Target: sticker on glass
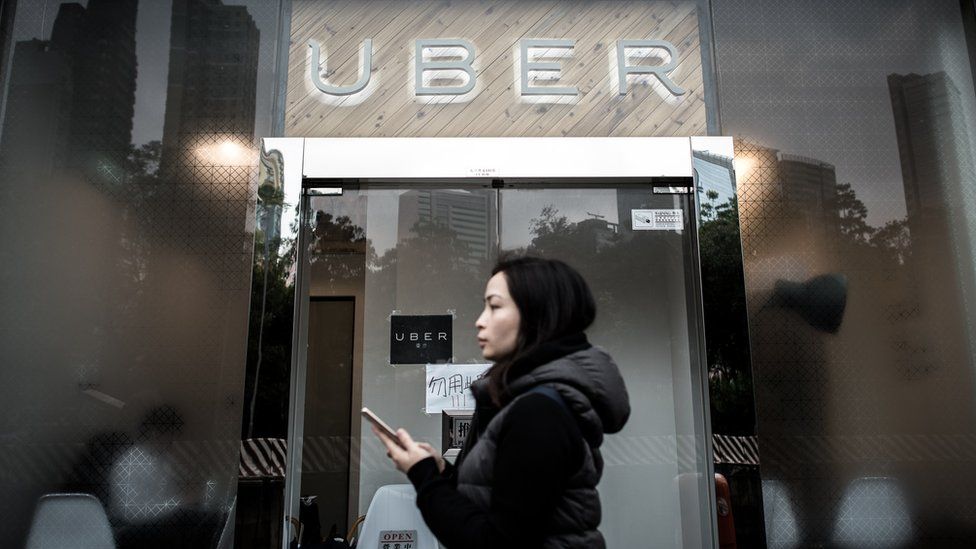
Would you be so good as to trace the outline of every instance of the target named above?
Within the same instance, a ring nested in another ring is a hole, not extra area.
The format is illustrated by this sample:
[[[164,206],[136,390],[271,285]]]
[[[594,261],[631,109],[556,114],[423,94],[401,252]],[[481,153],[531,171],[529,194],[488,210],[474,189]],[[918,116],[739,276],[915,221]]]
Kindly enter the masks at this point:
[[[417,530],[386,530],[379,533],[379,549],[417,549],[416,541],[417,539]]]
[[[674,230],[679,231],[683,229],[683,211],[680,209],[634,209],[632,212],[632,226],[634,231],[645,230]]]

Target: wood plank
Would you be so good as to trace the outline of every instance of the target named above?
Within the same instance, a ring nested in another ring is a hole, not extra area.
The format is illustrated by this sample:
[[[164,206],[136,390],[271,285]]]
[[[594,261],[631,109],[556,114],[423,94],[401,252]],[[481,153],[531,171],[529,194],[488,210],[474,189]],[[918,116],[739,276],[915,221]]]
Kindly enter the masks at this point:
[[[617,74],[608,74],[608,78],[603,80],[594,80],[587,92],[604,96],[604,110],[602,114],[593,115],[598,119],[605,119],[615,113],[617,108],[621,108],[621,113],[617,118],[621,120],[627,120],[634,110],[641,108],[652,109],[664,103],[660,97],[640,96],[637,90],[630,90],[626,96],[621,97],[618,92]],[[662,10],[658,4],[653,6],[659,8],[646,16],[656,22],[652,29],[630,28],[621,36],[625,38],[642,39],[657,37],[668,32],[674,25],[679,23],[682,17],[681,12],[674,10]],[[544,130],[547,135],[589,135],[594,131],[584,126],[574,126],[582,121],[592,120],[594,116],[588,116],[593,110],[592,105],[588,108],[583,108],[571,113],[574,120],[563,119],[556,121]],[[616,55],[616,37],[608,36],[604,43]],[[618,132],[618,135],[629,135],[625,132]],[[607,107],[613,105],[612,109]]]
[[[440,5],[432,4],[426,9],[415,16],[393,19],[374,40],[374,45],[377,49],[374,58],[374,76],[378,79],[379,87],[364,103],[351,107],[333,107],[333,116],[319,118],[326,135],[359,136],[364,135],[355,133],[354,128],[367,120],[371,120],[377,113],[391,106],[401,107],[408,93],[407,68],[409,64],[409,54],[414,42],[402,39],[404,33],[420,35],[433,25],[441,27],[446,26],[444,20],[450,21],[451,13],[445,13]],[[460,15],[461,11],[455,11],[453,15]]]
[[[611,14],[617,23],[613,26],[607,25],[604,33],[594,35],[598,49],[595,47],[590,60],[590,66],[583,76],[581,91],[582,100],[563,112],[546,112],[533,117],[532,126],[522,124],[513,129],[512,135],[591,135],[585,131],[572,132],[561,126],[557,131],[554,127],[561,123],[568,123],[571,128],[596,109],[603,108],[617,96],[612,90],[617,74],[610,74],[609,56],[615,49],[617,40],[628,38],[638,39],[660,31],[661,21],[656,27],[646,30],[642,28],[648,18],[655,20],[650,12],[644,13],[651,4],[639,2],[618,8]]]
[[[508,75],[508,92],[505,96],[496,97],[491,109],[487,114],[487,118],[501,120],[503,115],[507,124],[500,126],[492,133],[499,136],[519,134],[518,123],[527,117],[537,118],[536,112],[550,107],[529,100],[519,99],[514,90],[514,58],[510,58],[506,64],[505,71]],[[578,37],[577,31],[588,28],[598,29],[613,21],[613,11],[603,9],[595,14],[592,5],[583,4],[566,27],[556,27],[551,30],[559,37]],[[573,66],[567,64],[565,74],[566,85],[576,84],[576,79],[573,75]],[[534,29],[527,33],[527,37],[552,36],[544,31]],[[585,42],[578,40],[575,54],[579,55],[581,47]],[[555,108],[572,109],[572,104],[562,104]],[[469,128],[458,128],[462,134],[469,133]],[[578,62],[579,57],[573,57],[571,62]],[[585,41],[589,35],[583,34],[581,38]],[[585,51],[585,45],[581,48]]]
[[[463,26],[464,17],[469,13],[469,7],[461,4],[453,4],[442,8],[436,16],[430,18],[414,32],[400,33],[396,39],[397,62],[393,65],[398,68],[390,77],[396,80],[388,88],[391,94],[385,95],[389,103],[385,106],[389,111],[380,127],[356,131],[363,121],[353,118],[347,119],[348,123],[336,128],[340,135],[365,135],[384,136],[401,135],[399,130],[410,119],[417,118],[419,113],[423,112],[422,104],[413,100],[409,74],[414,69],[410,62],[415,38],[425,38],[450,37],[454,36],[451,30],[456,25]],[[387,134],[384,127],[397,129]]]
[[[440,103],[430,100],[423,100],[413,103],[416,107],[411,116],[399,119],[404,123],[397,127],[390,126],[396,135],[406,134],[424,136],[436,135],[437,130],[456,116],[458,112],[479,110],[477,102],[483,101],[485,93],[484,83],[491,71],[499,52],[500,43],[495,40],[484,40],[484,34],[477,31],[484,28],[484,22],[478,16],[469,17],[464,28],[453,31],[458,36],[474,36],[471,42],[475,44],[477,55],[476,63],[478,80],[474,96],[467,102],[444,102]],[[539,9],[526,12],[525,8],[509,5],[509,9],[493,13],[496,24],[506,25],[506,16],[516,20],[543,16],[548,8],[543,5],[537,6]],[[481,49],[484,44],[489,46],[485,49]]]
[[[647,135],[640,132],[664,126],[680,127],[687,121],[680,117],[696,102],[703,102],[704,94],[700,55],[691,54],[698,51],[698,36],[697,14],[689,14],[685,21],[669,36],[672,42],[679,46],[679,62],[674,73],[676,83],[688,92],[672,104],[658,97],[657,105],[649,100],[637,101],[641,106],[622,119],[613,130],[615,135]],[[638,86],[634,91],[634,97],[657,95],[657,91],[650,86]]]
[[[565,15],[570,3],[560,4],[557,8],[539,3],[544,9],[518,17],[512,25],[506,24],[507,32],[504,39],[497,39],[492,36],[491,29],[486,30],[483,40],[494,42],[488,51],[491,62],[480,79],[487,84],[482,89],[476,105],[455,113],[442,135],[464,135],[464,128],[480,118],[489,117],[496,120],[493,106],[497,103],[508,104],[514,99],[512,94],[513,74],[510,67],[515,45],[523,37],[532,34],[533,30],[550,25]]]
[[[485,72],[484,79],[489,81],[483,89],[476,108],[466,109],[455,114],[439,135],[464,135],[466,127],[474,124],[480,127],[482,136],[498,134],[495,130],[477,121],[491,120],[497,123],[503,119],[502,109],[512,104],[515,97],[513,92],[514,80],[513,63],[514,49],[523,38],[528,36],[545,35],[541,29],[547,28],[566,17],[572,8],[568,2],[555,8],[550,8],[530,16],[520,17],[516,24],[510,27],[506,40],[496,39],[491,49],[493,57],[492,62]],[[491,34],[486,33],[489,39]]]
[[[349,0],[329,1],[295,0],[292,15],[292,42],[289,49],[286,136],[383,136],[688,135],[705,132],[706,122],[696,2],[692,1],[659,2],[606,0],[599,2],[544,0],[455,0],[451,1]],[[471,41],[477,50],[477,88],[465,101],[415,97],[411,84],[413,41],[419,38],[459,38]],[[609,56],[617,39],[664,38],[674,43],[680,52],[675,81],[688,92],[674,101],[664,100],[651,86],[633,85],[623,97],[613,91],[617,75],[610,73]],[[543,103],[517,95],[515,74],[517,46],[522,38],[558,39],[567,38],[577,41],[572,57],[563,59],[562,85],[576,86],[581,94],[567,103]],[[363,38],[372,38],[374,49],[371,96],[329,97],[315,89],[308,77],[308,39],[317,39],[326,51],[330,83],[344,86],[358,79],[359,54]]]
[[[330,135],[365,135],[356,131],[357,126],[368,123],[384,114],[390,106],[398,107],[405,102],[397,94],[402,93],[404,98],[408,95],[408,70],[410,50],[414,44],[403,39],[404,33],[423,33],[432,25],[443,27],[445,18],[451,17],[451,13],[444,13],[440,6],[434,5],[412,18],[391,18],[388,25],[374,39],[374,47],[378,48],[374,59],[375,73],[380,85],[376,92],[362,105],[342,110],[340,116],[332,117],[324,122],[329,126]]]
[[[614,133],[613,129],[629,116],[633,111],[641,106],[645,105],[649,108],[655,108],[668,105],[655,93],[640,93],[639,87],[629,86],[627,95],[621,95],[608,89],[601,93],[608,95],[603,102],[599,103],[599,109],[593,108],[575,117],[575,122],[566,129],[566,135],[629,135],[625,133]],[[666,32],[663,38],[673,37],[674,28],[681,25],[681,21],[688,20],[688,13],[670,12],[658,32]],[[679,51],[679,56],[700,56],[697,50],[686,49]],[[697,20],[694,26],[697,30]]]

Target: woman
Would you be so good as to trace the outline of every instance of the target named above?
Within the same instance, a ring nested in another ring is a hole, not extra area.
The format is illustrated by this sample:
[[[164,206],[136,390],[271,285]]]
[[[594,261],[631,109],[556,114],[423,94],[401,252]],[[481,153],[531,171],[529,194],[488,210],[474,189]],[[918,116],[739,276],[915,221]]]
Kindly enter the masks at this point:
[[[524,257],[500,262],[493,270],[484,295],[485,308],[475,324],[483,357],[495,363],[471,388],[477,403],[471,429],[455,467],[448,466],[430,444],[416,443],[404,429],[396,431],[403,447],[376,430],[397,468],[407,474],[417,491],[417,504],[432,533],[449,549],[532,547],[598,548],[606,546],[598,529],[601,513],[596,487],[604,465],[599,450],[604,434],[620,431],[630,414],[628,396],[617,367],[606,352],[589,344],[583,332],[595,318],[595,300],[579,273],[561,261]]]

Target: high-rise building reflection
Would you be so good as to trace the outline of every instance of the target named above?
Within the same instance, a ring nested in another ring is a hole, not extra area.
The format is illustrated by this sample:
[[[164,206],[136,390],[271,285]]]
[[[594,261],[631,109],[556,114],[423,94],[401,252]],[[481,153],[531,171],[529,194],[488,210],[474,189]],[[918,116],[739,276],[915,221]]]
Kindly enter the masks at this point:
[[[35,39],[18,42],[15,46],[3,132],[2,164],[6,167],[28,169],[34,174],[50,174],[53,169],[78,169],[90,181],[109,185],[123,183],[122,165],[129,152],[133,122],[137,65],[135,51],[135,32],[137,3],[124,0],[91,0],[86,8],[77,3],[61,4],[54,22],[50,40]]]
[[[925,242],[925,248],[936,247],[949,241],[949,220],[944,211],[946,207],[955,204],[958,198],[960,182],[973,182],[974,171],[970,157],[971,141],[966,128],[960,93],[945,71],[928,74],[889,74],[888,83],[899,151],[908,219],[914,241]]]
[[[246,149],[252,147],[254,138],[255,102],[259,41],[259,32],[246,7],[225,5],[219,0],[173,0],[168,81],[161,167],[163,175],[174,167],[200,164],[197,155],[211,147],[236,147]]]
[[[79,168],[89,177],[98,176],[103,183],[118,185],[122,176],[122,165],[128,154],[133,124],[137,68],[135,30],[138,3],[127,0],[91,0],[83,16],[77,4],[62,4],[59,14],[63,29],[56,22],[51,41],[64,50],[73,52],[74,58],[72,65],[73,84],[69,164],[71,168]]]
[[[966,290],[972,286],[971,248],[961,224],[964,214],[961,210],[963,187],[973,183],[975,174],[970,157],[971,146],[959,91],[947,74],[942,71],[928,74],[889,74],[888,84],[894,118],[912,249],[908,264],[911,273],[913,305],[926,321],[918,328],[926,332],[925,358],[931,362],[929,369],[937,366],[942,368],[971,363],[966,326]]]
[[[492,247],[494,236],[495,219],[491,212],[492,203],[488,194],[445,189],[443,190],[416,190],[403,193],[399,199],[398,240],[402,241],[413,235],[417,224],[433,224],[452,236],[464,247],[466,258],[469,262],[479,263],[489,257]]]
[[[784,153],[780,153],[778,157],[783,186],[783,195],[794,213],[801,218],[810,237],[822,250],[839,236],[839,215],[836,202],[837,194],[837,184],[835,168],[832,164],[808,157]]]
[[[4,225],[9,233],[28,230],[29,238],[10,238],[0,251],[6,265],[2,281],[18,295],[5,302],[6,313],[0,335],[8,361],[20,365],[0,386],[0,401],[4,402],[3,454],[11,465],[2,486],[0,547],[22,546],[39,496],[56,492],[86,492],[98,498],[120,547],[207,546],[226,529],[236,491],[245,344],[252,237],[247,219],[253,215],[253,184],[258,168],[252,150],[255,131],[259,33],[248,7],[226,6],[218,0],[175,0],[151,30],[138,23],[141,66],[137,66],[137,11],[157,6],[132,0],[51,1],[35,35],[31,3],[21,2],[14,28],[0,141],[0,171],[4,178]],[[185,421],[186,430],[151,436],[140,431],[140,416],[153,407],[171,409]],[[168,57],[158,70],[170,83],[139,95],[152,106],[136,106],[137,72],[153,75],[158,65],[145,60]],[[165,112],[152,128],[151,115],[165,100]],[[149,124],[137,138],[132,129],[148,119]],[[197,156],[200,145],[214,149],[209,157]],[[21,412],[36,407],[45,411],[29,417]],[[272,235],[280,230],[273,220],[266,227]]]

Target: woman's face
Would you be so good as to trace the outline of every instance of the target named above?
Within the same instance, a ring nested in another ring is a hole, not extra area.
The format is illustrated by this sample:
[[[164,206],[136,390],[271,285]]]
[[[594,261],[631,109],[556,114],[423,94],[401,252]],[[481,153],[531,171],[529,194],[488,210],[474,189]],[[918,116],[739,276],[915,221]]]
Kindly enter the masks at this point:
[[[520,323],[520,316],[519,311],[510,294],[506,277],[500,272],[490,278],[486,286],[484,302],[485,308],[476,323],[478,342],[484,358],[496,362],[505,358],[513,353],[516,348]]]

